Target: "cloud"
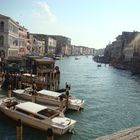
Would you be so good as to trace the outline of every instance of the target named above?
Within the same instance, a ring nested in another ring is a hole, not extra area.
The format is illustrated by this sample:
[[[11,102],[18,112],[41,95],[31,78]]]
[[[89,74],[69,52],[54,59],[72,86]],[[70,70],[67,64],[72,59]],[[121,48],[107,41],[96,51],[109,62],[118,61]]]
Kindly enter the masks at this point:
[[[38,12],[34,10],[32,12],[34,17],[41,17],[42,16],[41,13]]]
[[[40,12],[36,12],[36,15],[41,16],[41,15],[44,16],[47,14],[47,18],[50,23],[52,23],[56,22],[56,17],[52,12],[47,2],[43,1],[41,2],[42,1],[38,2],[37,3],[38,7],[39,6],[41,12],[42,9],[43,14]]]

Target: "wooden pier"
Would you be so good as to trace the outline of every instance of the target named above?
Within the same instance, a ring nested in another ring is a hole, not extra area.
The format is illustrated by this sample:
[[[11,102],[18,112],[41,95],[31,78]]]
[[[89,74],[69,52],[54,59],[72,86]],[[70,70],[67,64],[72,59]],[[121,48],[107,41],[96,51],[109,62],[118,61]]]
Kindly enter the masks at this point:
[[[140,124],[139,126],[133,127],[126,129],[113,133],[113,134],[101,137],[100,137],[94,140],[140,140]]]
[[[28,57],[27,56],[26,61],[21,59],[18,62],[16,58],[13,58],[5,60],[5,65],[2,69],[0,65],[1,70],[0,73],[0,83],[1,85],[2,83],[2,88],[6,90],[8,85],[11,83],[12,89],[18,89],[20,84],[20,87],[26,88],[27,87],[31,87],[34,81],[36,83],[37,87],[38,90],[45,89],[51,90],[54,91],[61,90],[59,89],[60,79],[60,71],[58,66],[55,66],[55,62],[54,60],[50,58],[36,57]],[[21,66],[19,65],[23,63],[25,63]],[[2,82],[3,83],[5,84],[3,86]],[[23,71],[20,70],[24,69],[23,70]]]

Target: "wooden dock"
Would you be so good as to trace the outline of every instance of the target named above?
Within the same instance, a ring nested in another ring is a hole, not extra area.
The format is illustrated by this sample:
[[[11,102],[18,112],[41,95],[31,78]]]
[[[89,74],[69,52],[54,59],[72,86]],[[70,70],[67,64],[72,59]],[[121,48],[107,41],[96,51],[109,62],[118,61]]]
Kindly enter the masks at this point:
[[[101,137],[100,137],[94,140],[140,140],[140,124],[139,126],[133,127],[126,129],[113,133],[113,134]]]

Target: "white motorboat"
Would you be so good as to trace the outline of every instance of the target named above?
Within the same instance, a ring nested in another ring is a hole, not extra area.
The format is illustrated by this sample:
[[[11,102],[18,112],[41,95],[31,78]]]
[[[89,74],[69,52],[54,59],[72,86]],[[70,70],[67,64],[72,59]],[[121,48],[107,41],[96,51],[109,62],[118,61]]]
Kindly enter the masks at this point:
[[[75,125],[76,121],[66,117],[63,116],[65,115],[58,115],[60,114],[59,111],[53,110],[45,106],[30,102],[26,102],[20,103],[16,99],[12,97],[13,98],[9,98],[1,99],[0,102],[0,111],[1,111],[6,115],[15,120],[19,120],[20,119],[23,123],[38,129],[47,131],[46,130],[49,128],[52,128],[53,132],[60,135],[65,134],[65,133],[73,130]]]
[[[83,105],[84,107],[84,102],[86,101],[79,99],[78,99],[74,97],[69,97],[69,101],[68,108],[72,110],[79,110],[84,108]]]
[[[79,60],[81,58],[77,56],[76,55],[75,60]]]
[[[36,103],[37,102],[45,104],[49,104],[53,105],[58,106],[61,104],[62,101],[64,107],[65,105],[66,107],[67,101],[67,97],[64,93],[60,93],[56,92],[43,89],[43,90],[38,91],[36,95],[35,96]],[[84,102],[84,100],[78,99],[72,96],[68,96],[68,109],[77,110],[81,110],[79,109],[83,108]],[[32,99],[32,95],[30,90],[28,89],[29,90],[25,89],[26,90],[22,89],[16,89],[18,90],[13,90],[13,93],[17,94],[15,95],[17,96],[24,99],[31,101]],[[60,100],[60,97],[63,97],[63,100]]]
[[[35,102],[45,104],[56,106],[60,106],[61,102],[62,102],[64,107],[66,104],[66,99],[62,99],[64,100],[60,101],[60,96],[61,95],[60,93],[47,90],[42,90],[38,92],[35,94]],[[27,88],[25,89],[21,89],[13,90],[13,94],[14,92],[16,96],[26,100],[30,101],[34,98],[32,94],[32,90],[31,88]]]

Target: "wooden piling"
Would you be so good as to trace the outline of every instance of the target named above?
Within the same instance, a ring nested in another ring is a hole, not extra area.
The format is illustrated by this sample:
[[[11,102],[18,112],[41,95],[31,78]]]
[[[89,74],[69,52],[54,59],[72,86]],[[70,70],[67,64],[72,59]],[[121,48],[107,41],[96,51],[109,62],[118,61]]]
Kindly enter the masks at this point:
[[[66,111],[68,109],[69,99],[69,86],[66,82]]]
[[[5,74],[4,73],[3,71],[2,73],[2,77],[1,75],[2,81],[1,81],[3,84]]]
[[[34,102],[35,104],[36,100],[36,94],[33,90],[32,95],[32,102]]]
[[[67,84],[67,81],[66,84],[66,91],[69,91],[70,89],[70,85]]]
[[[32,88],[33,89],[32,96],[32,102],[36,102],[36,93],[37,87],[35,81],[33,81]]]
[[[60,109],[60,112],[64,111],[63,110],[63,98],[64,97],[60,96],[60,107],[59,105]]]
[[[54,139],[53,132],[52,128],[48,128],[47,133],[47,135],[46,140],[53,140]]]
[[[66,111],[69,107],[68,105],[69,103],[69,91],[66,90]]]
[[[18,84],[18,88],[21,89],[22,88],[21,83],[21,79],[19,77]]]
[[[20,119],[19,118],[17,122],[16,133],[16,140],[22,140],[22,132],[23,134],[22,130],[23,132],[22,123]]]
[[[10,98],[12,95],[12,85],[10,83],[8,91],[8,97]]]

